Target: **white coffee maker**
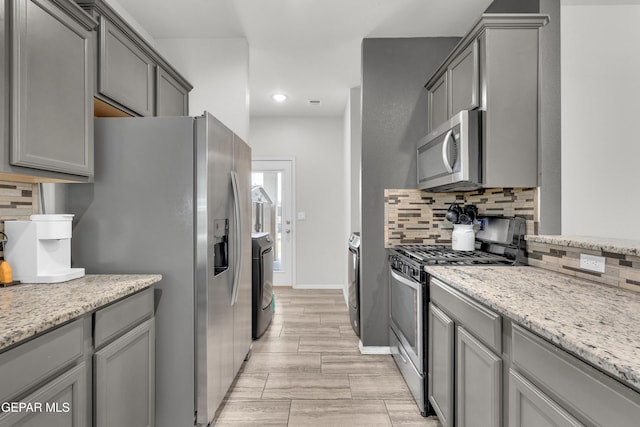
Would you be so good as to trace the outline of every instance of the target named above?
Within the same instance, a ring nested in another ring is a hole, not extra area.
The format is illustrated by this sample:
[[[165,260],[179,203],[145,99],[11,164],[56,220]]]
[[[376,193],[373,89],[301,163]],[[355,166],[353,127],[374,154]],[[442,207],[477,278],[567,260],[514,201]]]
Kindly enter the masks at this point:
[[[5,221],[5,232],[7,239],[4,250],[5,259],[11,266],[13,273],[13,279],[25,283],[58,283],[85,276],[85,268],[71,268],[71,252],[72,220],[74,215],[68,214],[53,214],[51,215],[30,215],[30,221]]]

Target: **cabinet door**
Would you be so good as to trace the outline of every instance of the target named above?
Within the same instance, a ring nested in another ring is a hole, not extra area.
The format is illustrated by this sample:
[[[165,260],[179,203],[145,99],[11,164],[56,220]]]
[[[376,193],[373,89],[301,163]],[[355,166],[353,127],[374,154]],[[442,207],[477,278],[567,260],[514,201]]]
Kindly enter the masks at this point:
[[[156,116],[188,116],[188,92],[168,73],[161,67],[157,65],[156,82]]]
[[[583,425],[518,373],[514,371],[510,371],[509,386],[509,427],[582,427]]]
[[[449,118],[461,111],[473,109],[479,107],[479,64],[478,43],[476,39],[463,51],[456,57],[448,67],[448,82],[450,102]]]
[[[431,132],[435,128],[446,121],[449,117],[448,111],[449,111],[448,105],[447,86],[447,73],[445,73],[430,89],[429,87],[427,96],[428,100],[428,132]]]
[[[457,326],[457,347],[456,370],[457,381],[456,394],[456,425],[467,427],[501,427],[501,400],[502,396],[501,387],[501,359],[471,335],[463,327]]]
[[[11,164],[15,165],[85,176],[93,176],[93,43],[91,27],[96,23],[88,17],[83,23],[77,20],[50,0],[18,0],[13,3],[12,71],[11,146]],[[71,8],[78,6],[73,4],[64,7]]]
[[[428,392],[429,400],[433,406],[443,427],[453,427],[454,381],[454,322],[433,304],[429,304],[429,314],[428,323],[429,327],[428,360]]]
[[[18,401],[29,405],[25,409],[0,413],[0,426],[43,427],[82,427],[87,425],[87,408],[91,400],[87,399],[86,372],[86,365],[82,363],[46,384],[27,397]]]
[[[95,412],[95,427],[149,427],[154,425],[155,377],[155,345],[154,318],[146,321],[99,351],[94,356]]]
[[[116,102],[122,106],[142,116],[154,116],[154,79],[155,65],[151,57],[150,57],[117,27],[102,16],[100,22],[100,46],[98,82],[98,89],[99,93]]]

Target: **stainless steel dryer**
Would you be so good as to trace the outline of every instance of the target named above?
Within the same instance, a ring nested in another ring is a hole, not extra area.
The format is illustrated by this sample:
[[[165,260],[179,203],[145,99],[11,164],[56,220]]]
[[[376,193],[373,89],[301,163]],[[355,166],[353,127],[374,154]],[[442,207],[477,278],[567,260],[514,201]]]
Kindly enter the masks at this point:
[[[273,240],[270,234],[265,232],[252,233],[252,335],[254,339],[258,338],[265,332],[271,321],[273,314],[272,306],[273,292],[273,265],[274,261],[273,246]]]

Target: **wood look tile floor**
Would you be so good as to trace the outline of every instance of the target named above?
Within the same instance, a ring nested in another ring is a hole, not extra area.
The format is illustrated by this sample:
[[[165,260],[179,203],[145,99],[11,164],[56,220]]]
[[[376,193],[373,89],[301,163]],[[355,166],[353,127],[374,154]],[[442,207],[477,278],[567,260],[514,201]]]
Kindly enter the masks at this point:
[[[359,341],[350,325],[348,312],[341,290],[297,290],[289,288],[275,288],[276,310],[271,325],[261,338],[253,342],[252,356],[242,367],[239,375],[220,409],[215,426],[413,426],[442,427],[435,417],[425,418],[421,416],[411,394],[390,355],[361,355],[358,346]]]

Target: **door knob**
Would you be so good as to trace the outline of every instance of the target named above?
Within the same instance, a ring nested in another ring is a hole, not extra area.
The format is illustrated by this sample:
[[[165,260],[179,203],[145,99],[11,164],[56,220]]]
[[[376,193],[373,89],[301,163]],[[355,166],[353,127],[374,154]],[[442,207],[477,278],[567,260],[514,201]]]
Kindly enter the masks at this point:
[[[291,232],[290,228],[289,230],[288,228],[286,231],[287,234],[290,234]]]

